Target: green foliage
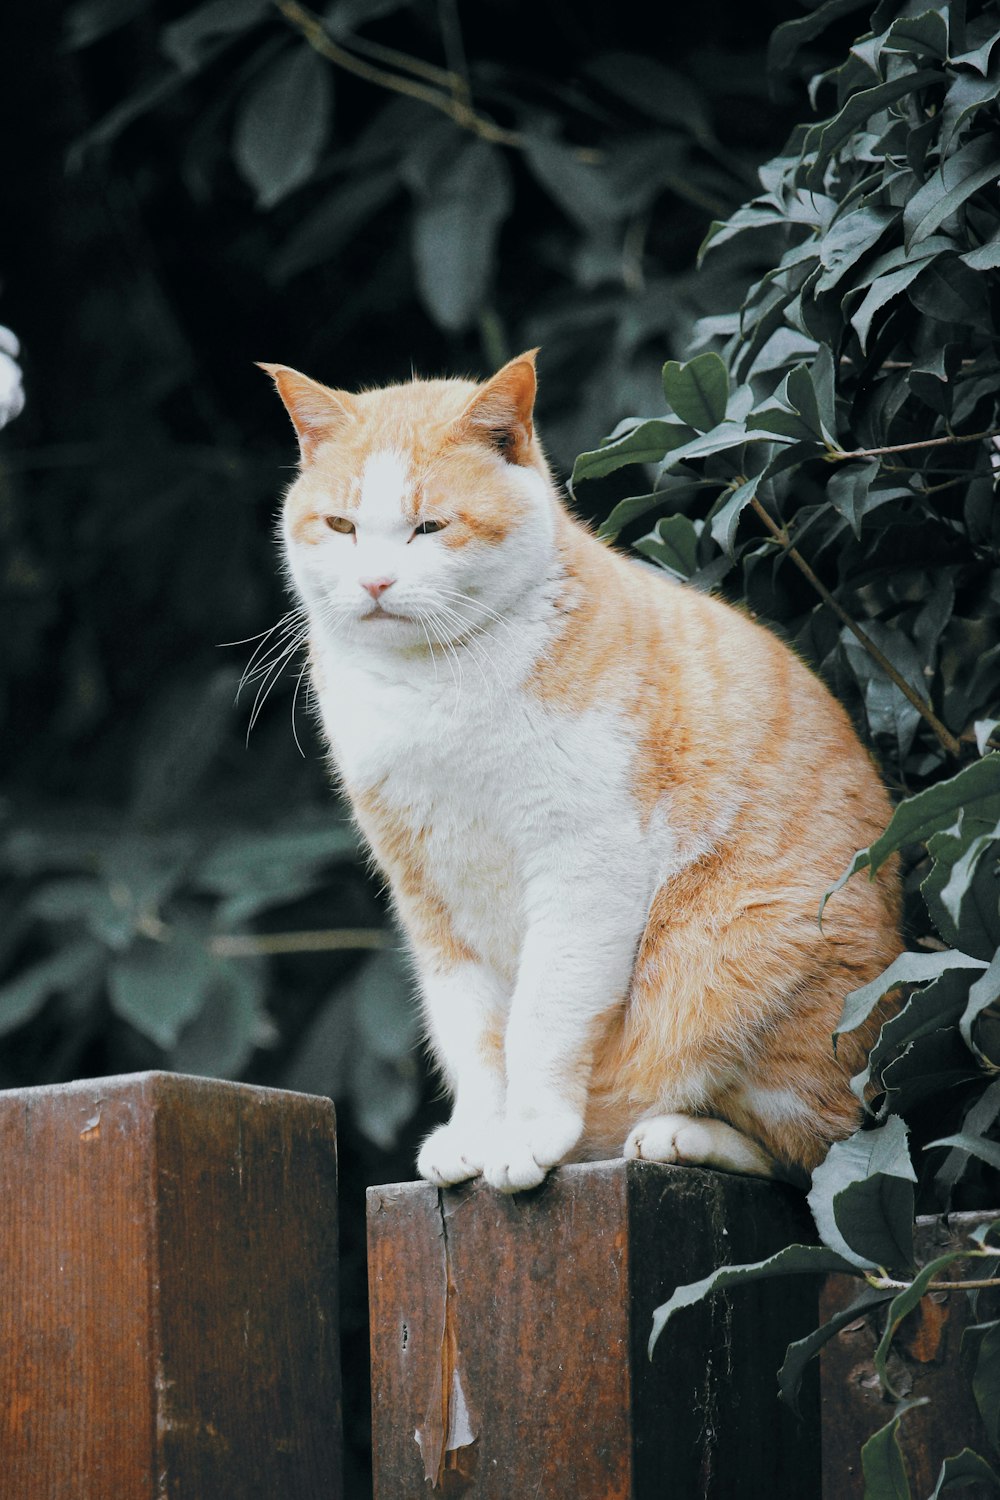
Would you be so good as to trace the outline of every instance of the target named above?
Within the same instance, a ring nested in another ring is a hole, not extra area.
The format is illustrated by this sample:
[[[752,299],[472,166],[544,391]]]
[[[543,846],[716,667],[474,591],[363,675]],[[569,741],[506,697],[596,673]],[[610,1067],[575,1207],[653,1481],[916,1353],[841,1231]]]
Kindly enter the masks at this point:
[[[766,87],[760,66],[743,67],[701,42],[682,74],[643,49],[628,51],[587,42],[579,25],[576,82],[564,85],[574,42],[563,42],[552,70],[505,45],[505,29],[466,10],[464,46],[447,18],[414,0],[365,6],[341,0],[319,13],[297,4],[244,0],[208,0],[158,28],[159,58],[128,95],[79,137],[72,161],[84,165],[178,99],[211,113],[213,131],[196,129],[180,149],[185,178],[202,193],[236,191],[235,172],[265,218],[253,241],[273,289],[301,282],[334,298],[338,285],[329,268],[349,257],[353,242],[372,248],[376,281],[382,281],[383,242],[408,249],[393,259],[393,300],[413,297],[442,334],[476,339],[487,365],[543,341],[550,370],[574,366],[578,376],[545,421],[549,448],[568,458],[612,409],[656,392],[663,339],[685,339],[699,312],[712,304],[712,279],[693,283],[689,265],[708,218],[728,212],[749,189],[758,157],[746,132],[727,129],[731,95],[763,101]],[[82,50],[148,7],[140,0],[84,0],[69,11],[67,44]],[[361,328],[376,310],[362,295],[359,308],[338,307],[340,326]]]
[[[146,1066],[179,1067],[332,1091],[367,1142],[385,1149],[428,1095],[413,1032],[399,1018],[413,983],[394,957],[383,895],[330,792],[301,677],[301,637],[294,614],[256,636],[283,609],[270,532],[291,444],[250,361],[275,356],[354,387],[433,367],[484,373],[516,350],[545,341],[542,423],[549,451],[567,458],[608,415],[660,390],[660,364],[734,273],[694,280],[691,267],[708,223],[747,192],[775,116],[769,104],[750,125],[733,111],[767,99],[760,55],[708,49],[693,24],[670,25],[676,71],[657,59],[650,30],[635,53],[624,21],[586,25],[527,56],[491,18],[464,7],[459,37],[447,15],[412,0],[339,0],[322,14],[265,0],[83,0],[71,6],[50,93],[73,102],[46,138],[32,136],[22,180],[56,181],[41,223],[33,202],[11,206],[11,221],[32,222],[40,255],[5,261],[14,299],[3,316],[22,334],[29,399],[25,415],[4,432],[0,484],[9,620],[0,688],[8,801],[0,805],[4,929],[0,944],[0,1084],[13,1085]],[[665,524],[660,542],[680,572],[695,566],[691,539],[680,517]],[[240,703],[233,668],[218,668],[221,659],[251,658]]]
[[[4,799],[0,803],[0,1086],[18,1086],[162,1065],[335,1094],[342,1145],[345,1391],[363,1405],[364,1330],[363,1184],[411,1174],[414,1139],[439,1117],[404,1008],[413,984],[394,952],[383,890],[357,850],[329,784],[292,620],[287,619],[271,541],[275,505],[294,458],[291,436],[252,362],[275,358],[352,389],[421,372],[485,374],[522,348],[544,345],[538,422],[557,469],[627,412],[660,401],[662,361],[679,356],[698,317],[731,304],[747,275],[769,263],[770,244],[739,242],[696,277],[693,262],[710,222],[733,211],[792,119],[787,95],[772,103],[763,69],[763,36],[788,0],[767,0],[755,42],[741,0],[714,0],[715,9],[640,14],[539,0],[527,33],[492,7],[406,0],[334,0],[316,13],[263,0],[73,0],[61,46],[45,7],[20,12],[17,38],[33,66],[6,58],[5,95],[12,118],[31,119],[46,99],[46,129],[24,132],[7,184],[1,319],[21,336],[28,406],[1,435],[0,490],[5,648],[0,659]],[[678,515],[660,528],[660,561],[686,575],[698,566],[691,522]],[[240,704],[232,669],[260,648]],[[349,1456],[347,1493],[371,1493]],[[368,1419],[360,1408],[345,1424],[355,1438]]]
[[[864,1107],[864,1124],[814,1171],[809,1201],[821,1243],[814,1256],[833,1254],[865,1285],[854,1309],[889,1301],[875,1363],[883,1388],[892,1395],[889,1356],[901,1320],[950,1271],[962,1281],[980,1257],[989,1280],[997,1258],[985,1239],[919,1267],[913,1237],[914,1211],[997,1204],[1000,1178],[1000,757],[994,732],[1000,704],[1000,508],[996,503],[1000,352],[1000,132],[998,128],[1000,5],[909,7],[882,0],[844,63],[812,79],[809,92],[826,117],[794,131],[784,153],[761,170],[762,194],[708,232],[703,254],[752,235],[780,235],[772,267],[746,291],[737,316],[706,320],[687,358],[663,370],[668,412],[642,420],[577,462],[577,482],[626,466],[639,448],[652,473],[641,493],[618,500],[603,531],[626,534],[651,561],[700,587],[724,586],[778,624],[848,702],[903,796],[885,833],[858,855],[826,897],[896,858],[906,870],[910,948],[878,979],[847,997],[837,1035],[857,1029],[887,994],[899,1000],[853,1087]],[[867,1500],[907,1496],[905,1402],[861,1454]],[[995,1450],[1000,1372],[1000,1321],[978,1326],[973,1388]],[[783,67],[832,20],[857,7],[830,1],[776,32],[771,54]],[[730,1267],[678,1292],[654,1316],[654,1338],[674,1309],[725,1285],[781,1270],[781,1256],[760,1266]],[[803,1366],[845,1322],[842,1314],[790,1347],[779,1381],[782,1395],[794,1403]],[[987,1460],[967,1451],[944,1460],[935,1493],[969,1478],[994,1478]],[[633,523],[659,509],[661,516],[647,536],[635,538]],[[788,1248],[789,1268],[805,1269],[807,1246]],[[697,349],[721,338],[718,355]]]

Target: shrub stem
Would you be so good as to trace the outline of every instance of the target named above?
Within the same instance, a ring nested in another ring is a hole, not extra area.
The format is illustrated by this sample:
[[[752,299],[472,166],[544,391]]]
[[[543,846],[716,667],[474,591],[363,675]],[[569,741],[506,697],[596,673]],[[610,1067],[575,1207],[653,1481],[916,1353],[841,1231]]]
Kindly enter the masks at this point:
[[[916,451],[942,446],[990,440],[1000,436],[1000,430],[988,430],[972,434],[950,434],[946,436],[904,444],[847,451],[832,449],[826,454],[827,462],[837,462],[869,458],[892,454]]]
[[[909,684],[866,632],[858,625],[821,581],[805,559],[792,544],[785,529],[777,524],[756,496],[751,499],[750,504],[773,538],[783,549],[789,558],[807,579],[823,601],[837,616],[933,730],[944,749],[953,756],[961,755],[961,744],[936,715],[931,707]]]

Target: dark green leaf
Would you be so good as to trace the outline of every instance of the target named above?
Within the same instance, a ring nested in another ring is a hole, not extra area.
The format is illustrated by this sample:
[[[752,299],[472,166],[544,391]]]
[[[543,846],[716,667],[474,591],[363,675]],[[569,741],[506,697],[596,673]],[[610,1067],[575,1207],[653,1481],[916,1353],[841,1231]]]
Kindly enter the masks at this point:
[[[324,19],[330,31],[335,37],[348,39],[352,32],[373,21],[381,19],[406,7],[411,0],[335,0],[326,7]]]
[[[698,534],[692,521],[684,515],[675,514],[661,518],[652,534],[636,542],[635,549],[680,579],[687,580],[697,569],[697,548]]]
[[[428,309],[441,326],[454,332],[467,327],[476,317],[484,303],[493,275],[498,233],[513,203],[509,174],[502,152],[487,141],[474,139],[463,143],[432,182],[427,196],[419,203],[414,223],[414,249],[419,287]]]
[[[763,476],[757,476],[731,490],[723,505],[713,514],[711,522],[711,536],[729,557],[735,556],[735,541],[740,518],[743,512],[755,497],[757,489]]]
[[[981,1055],[975,1041],[974,1025],[977,1019],[989,1006],[996,1004],[1000,997],[1000,953],[995,953],[986,972],[970,987],[968,1005],[961,1019],[960,1027],[963,1038],[970,1049]],[[1000,1059],[989,1059],[995,1065],[1000,1065]]]
[[[236,1078],[243,1072],[257,1046],[275,1043],[277,1034],[265,1015],[266,976],[262,965],[249,960],[223,960],[216,962],[211,983],[201,1010],[183,1030],[171,1056],[171,1065],[182,1072],[211,1077]]]
[[[229,39],[255,26],[272,8],[267,0],[208,0],[177,20],[165,26],[161,34],[161,47],[166,56],[185,74],[195,73],[206,59],[207,45],[221,37]]]
[[[656,463],[663,459],[664,455],[686,443],[692,435],[691,429],[684,425],[660,419],[654,419],[640,423],[622,436],[607,443],[601,448],[579,455],[575,463],[571,482],[573,486],[585,479],[601,478],[626,465],[634,463]]]
[[[956,69],[968,67],[973,69],[984,76],[990,71],[991,55],[999,38],[992,15],[986,12],[968,26],[965,43],[971,43],[962,51],[955,51],[950,60],[952,67]]]
[[[895,1272],[907,1269],[913,1262],[913,1184],[916,1179],[908,1151],[906,1125],[899,1116],[890,1116],[886,1123],[871,1130],[858,1130],[849,1139],[833,1143],[824,1162],[814,1171],[808,1200],[819,1232],[825,1244],[858,1267],[869,1269],[883,1267]]]
[[[732,1285],[794,1274],[824,1275],[833,1272],[857,1274],[854,1264],[824,1246],[794,1244],[759,1262],[743,1265],[718,1268],[700,1281],[678,1287],[667,1301],[654,1311],[649,1346],[650,1357],[665,1324],[677,1311],[700,1301],[708,1295]]]
[[[923,1403],[913,1402],[900,1407],[890,1422],[878,1430],[863,1446],[861,1452],[862,1469],[865,1485],[864,1500],[913,1500],[898,1440],[898,1429],[902,1414],[909,1406]]]
[[[980,110],[992,103],[1000,92],[1000,65],[995,64],[990,68],[988,77],[978,77],[973,74],[958,73],[951,81],[943,105],[939,129],[941,154],[947,156],[955,137],[967,122],[971,121]]]
[[[668,451],[661,472],[668,470],[679,463],[723,452],[730,449],[734,450],[734,463],[743,444],[749,436],[742,422],[725,420],[708,432],[697,436]]]
[[[876,979],[849,994],[845,999],[843,1011],[835,1031],[835,1036],[855,1030],[866,1020],[882,998],[900,984],[924,984],[951,970],[981,971],[987,967],[982,961],[952,950],[940,952],[904,952]]]
[[[971,328],[980,327],[989,316],[989,299],[984,279],[966,266],[957,255],[938,255],[929,263],[923,275],[915,281],[909,291],[909,301],[921,312],[941,322],[963,323]]]
[[[805,1369],[809,1362],[834,1336],[868,1310],[888,1300],[892,1296],[891,1292],[866,1287],[850,1304],[805,1337],[788,1345],[784,1361],[778,1374],[779,1395],[793,1410],[797,1410],[798,1395]]]
[[[960,256],[960,261],[974,271],[987,271],[1000,268],[1000,234],[990,241]]]
[[[411,983],[408,966],[401,953],[387,947],[368,961],[351,987],[350,1000],[355,1038],[349,1080],[350,1095],[359,1127],[373,1142],[386,1149],[395,1144],[399,1130],[413,1114],[419,1099],[419,1079],[413,1055],[418,1039],[417,1011],[410,998]]]
[[[921,719],[919,711],[868,650],[845,625],[841,634],[843,652],[862,690],[864,707],[870,734],[874,740],[894,742],[895,751],[901,760],[908,754]],[[877,620],[866,621],[865,632],[919,698],[926,699],[927,682],[920,654],[908,635]]]
[[[399,191],[398,173],[393,169],[369,172],[358,180],[349,181],[327,197],[321,206],[303,219],[278,253],[272,271],[275,281],[284,282],[303,270],[327,261],[340,252],[365,223]]]
[[[71,51],[85,48],[133,19],[144,7],[145,0],[79,0],[69,8],[66,15],[64,35],[65,49]]]
[[[193,924],[178,924],[171,931],[169,940],[161,942],[142,939],[114,962],[109,972],[109,990],[112,1009],[139,1032],[167,1050],[175,1046],[183,1029],[200,1011],[213,981],[216,961],[212,957],[204,929]]]
[[[882,50],[886,52],[905,53],[917,56],[929,56],[942,61],[947,57],[949,48],[947,10],[930,9],[916,16],[902,16],[892,23],[882,44]]]
[[[535,177],[571,219],[585,230],[596,224],[615,222],[621,215],[622,207],[612,181],[606,173],[596,166],[581,160],[574,149],[548,136],[534,135],[528,137],[525,148],[526,159]]]
[[[666,66],[655,58],[639,52],[609,52],[598,55],[587,67],[587,73],[639,111],[666,124],[684,127],[699,140],[711,140],[712,133],[703,95],[684,74]]]
[[[907,488],[897,487],[871,489],[881,472],[881,466],[877,459],[857,464],[845,464],[838,467],[827,483],[827,494],[831,504],[849,523],[856,537],[860,538],[865,517],[881,505],[893,500],[908,499],[913,495]]]
[[[963,817],[959,831],[943,830],[932,836],[927,848],[934,864],[920,887],[929,911],[945,941],[989,962],[1000,944],[1000,883],[997,878],[997,862],[1000,855],[1000,819],[980,833],[982,826],[977,819]]]
[[[873,875],[889,857],[907,844],[927,841],[934,832],[952,826],[963,812],[983,819],[1000,816],[1000,753],[993,752],[971,763],[949,779],[932,786],[900,803],[884,833],[867,849],[856,855],[849,873],[868,867]],[[845,877],[831,890],[839,889]]]
[[[253,85],[241,103],[233,139],[233,156],[241,174],[254,191],[259,208],[271,208],[311,178],[326,143],[332,106],[332,68],[311,48],[303,43],[276,59]]]
[[[801,48],[821,34],[833,21],[864,7],[865,0],[824,0],[811,13],[779,25],[771,35],[768,51],[768,70],[777,73],[787,69]]]
[[[914,1310],[930,1288],[930,1284],[940,1272],[967,1256],[966,1249],[958,1249],[933,1259],[916,1274],[908,1287],[898,1293],[893,1299],[888,1310],[885,1328],[874,1354],[874,1365],[884,1390],[896,1397],[899,1393],[893,1391],[886,1364],[893,1339],[903,1319]]]
[[[945,1490],[956,1484],[964,1485],[971,1481],[980,1481],[992,1483],[994,1487],[1000,1489],[1000,1480],[986,1460],[969,1448],[964,1448],[961,1452],[944,1460],[934,1489],[928,1500],[938,1500]]]
[[[96,942],[88,938],[64,945],[55,954],[28,967],[0,987],[0,1035],[6,1035],[33,1018],[52,995],[83,987],[101,972],[105,959],[104,949]]]
[[[709,352],[696,356],[685,364],[670,360],[664,365],[662,375],[664,394],[669,405],[680,420],[701,433],[705,433],[726,419],[729,391],[729,380],[725,364],[718,354]]]
[[[903,217],[905,241],[908,248],[927,238],[968,200],[976,191],[1000,177],[1000,150],[995,133],[974,139],[953,155],[948,157],[906,204]]]
[[[829,158],[857,128],[865,124],[871,117],[907,95],[934,86],[942,81],[942,74],[937,68],[926,68],[907,72],[871,88],[853,92],[837,115],[825,123],[812,127],[806,136],[805,149],[816,151],[816,162],[809,179],[822,184],[821,169]]]
[[[852,1087],[859,1098],[863,1098],[870,1079],[879,1076],[880,1069],[909,1044],[924,1036],[934,1036],[936,1046],[939,1028],[957,1025],[968,1001],[970,975],[968,971],[952,969],[944,973],[925,987],[914,992],[906,1003],[883,1023],[878,1039],[869,1056],[866,1067],[852,1082]]]
[[[1000,1450],[1000,1322],[994,1322],[985,1332],[980,1342],[973,1380],[973,1391],[988,1439],[994,1450]]]
[[[617,503],[607,518],[603,521],[598,529],[599,538],[613,541],[625,526],[654,510],[663,507],[666,498],[664,493],[658,491],[647,494],[627,497]]]
[[[952,1135],[940,1138],[928,1143],[926,1150],[935,1147],[948,1147],[973,1156],[1000,1171],[1000,1143],[962,1131]]]
[[[874,318],[882,308],[905,290],[928,268],[931,257],[912,262],[878,278],[870,287],[862,301],[851,317],[850,322],[856,333],[863,351],[867,351],[868,338]]]
[[[888,228],[899,216],[899,211],[886,206],[865,205],[835,219],[821,240],[819,247],[820,260],[824,269],[816,282],[815,291],[818,295],[833,288],[861,258],[876,245]]]
[[[995,1079],[985,1090],[967,1111],[963,1120],[960,1135],[979,1137],[992,1126],[1000,1113],[1000,1079]],[[969,1153],[959,1148],[953,1148],[935,1174],[935,1180],[946,1196],[963,1175],[967,1166]]]

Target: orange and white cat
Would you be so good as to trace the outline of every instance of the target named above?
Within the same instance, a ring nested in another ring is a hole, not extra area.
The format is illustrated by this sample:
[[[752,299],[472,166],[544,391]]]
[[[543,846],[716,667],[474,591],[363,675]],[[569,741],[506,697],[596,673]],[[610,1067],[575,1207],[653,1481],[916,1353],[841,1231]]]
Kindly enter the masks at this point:
[[[282,536],[290,577],[309,618],[311,675],[334,765],[391,891],[415,959],[429,1044],[454,1097],[453,1117],[422,1143],[417,1170],[438,1186],[481,1175],[504,1192],[533,1187],[558,1162],[621,1155],[774,1176],[817,1165],[830,1142],[855,1128],[859,1107],[847,1084],[870,1033],[845,1036],[835,1058],[830,1041],[846,993],[878,974],[900,949],[895,873],[848,883],[816,922],[822,892],[884,827],[891,807],[843,709],[792,652],[744,614],[606,548],[562,506],[533,430],[534,353],[514,359],[489,381],[423,380],[357,395],[331,390],[282,365],[267,365],[298,433],[302,467],[285,500]]]

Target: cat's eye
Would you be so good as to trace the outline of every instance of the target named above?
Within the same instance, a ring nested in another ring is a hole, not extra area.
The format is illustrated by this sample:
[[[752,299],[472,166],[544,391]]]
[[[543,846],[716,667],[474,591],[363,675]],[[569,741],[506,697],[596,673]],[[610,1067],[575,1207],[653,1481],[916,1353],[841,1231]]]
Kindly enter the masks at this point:
[[[335,516],[326,516],[326,523],[330,529],[338,533],[352,535],[355,531],[355,527],[354,523],[345,517]]]
[[[441,531],[448,523],[444,520],[433,520],[429,519],[418,524],[415,528],[414,535],[429,535]]]

